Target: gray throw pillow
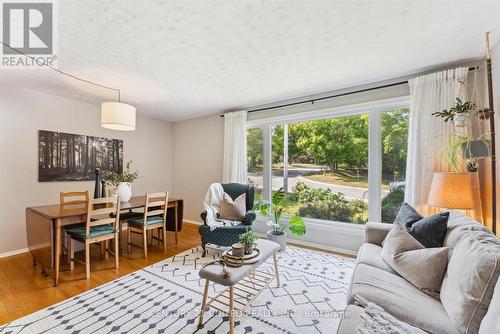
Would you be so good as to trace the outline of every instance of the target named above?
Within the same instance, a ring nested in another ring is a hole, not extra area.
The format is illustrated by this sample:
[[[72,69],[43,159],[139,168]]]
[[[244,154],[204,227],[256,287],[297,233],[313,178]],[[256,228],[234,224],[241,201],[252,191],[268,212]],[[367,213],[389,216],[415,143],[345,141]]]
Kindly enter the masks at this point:
[[[244,193],[238,197],[233,201],[231,197],[226,193],[224,192],[219,213],[219,218],[227,220],[241,221],[244,219],[246,212],[246,194]]]
[[[395,271],[413,285],[425,293],[435,298],[439,298],[439,293],[448,262],[448,247],[434,248],[426,248],[410,234],[407,231],[402,225],[395,224],[387,236],[381,254],[383,260]]]

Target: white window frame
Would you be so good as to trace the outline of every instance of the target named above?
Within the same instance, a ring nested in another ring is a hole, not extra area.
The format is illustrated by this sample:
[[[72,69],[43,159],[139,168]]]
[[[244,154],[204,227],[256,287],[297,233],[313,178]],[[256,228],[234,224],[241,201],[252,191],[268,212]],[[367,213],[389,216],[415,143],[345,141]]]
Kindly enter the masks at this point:
[[[247,129],[256,128],[261,128],[263,135],[263,151],[264,155],[263,170],[263,191],[264,199],[270,200],[271,196],[272,174],[272,127],[278,125],[307,121],[342,117],[363,114],[368,114],[369,123],[368,154],[368,212],[369,216],[367,221],[381,221],[382,161],[382,112],[400,108],[410,108],[410,96],[403,96],[394,98],[379,100],[356,104],[341,106],[324,108],[313,111],[302,112],[247,121]],[[307,225],[326,226],[334,226],[344,228],[350,228],[358,230],[366,228],[364,224],[355,224],[346,222],[330,221],[303,217]],[[286,216],[283,216],[283,222],[287,221]]]

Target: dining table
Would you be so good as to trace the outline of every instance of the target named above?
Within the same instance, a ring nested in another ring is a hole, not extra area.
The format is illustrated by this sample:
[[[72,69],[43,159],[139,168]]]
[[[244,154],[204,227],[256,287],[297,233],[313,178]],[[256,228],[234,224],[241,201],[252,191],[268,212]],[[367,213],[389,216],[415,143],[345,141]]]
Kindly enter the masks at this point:
[[[34,265],[40,264],[43,274],[53,275],[53,286],[59,285],[63,231],[65,226],[85,221],[87,211],[86,204],[53,204],[51,205],[31,206],[26,208],[26,225],[28,249],[32,255]],[[179,198],[169,198],[167,208],[168,208],[167,221],[167,231],[175,231],[175,242],[177,245],[178,239],[178,233],[182,227],[183,200]],[[140,209],[145,207],[145,196],[132,196],[128,202],[121,202],[120,207],[120,212],[130,212],[135,209]]]

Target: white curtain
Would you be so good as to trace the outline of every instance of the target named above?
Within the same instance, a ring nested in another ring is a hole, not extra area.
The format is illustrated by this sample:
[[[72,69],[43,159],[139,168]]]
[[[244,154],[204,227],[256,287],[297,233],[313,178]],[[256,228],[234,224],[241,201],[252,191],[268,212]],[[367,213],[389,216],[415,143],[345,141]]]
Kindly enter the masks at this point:
[[[224,147],[223,170],[223,183],[229,183],[233,182],[242,183],[247,183],[247,148],[246,127],[247,113],[246,109],[241,111],[226,113],[224,116],[225,123],[224,130]]]
[[[420,213],[425,215],[431,212],[427,204],[427,199],[434,171],[448,171],[449,167],[442,161],[440,154],[443,148],[447,145],[449,136],[454,131],[452,122],[445,123],[442,118],[437,118],[431,114],[452,107],[455,103],[456,97],[462,97],[466,94],[465,87],[461,89],[459,80],[466,80],[468,68],[458,68],[434,73],[409,80],[411,100],[406,176],[405,201],[416,208]]]

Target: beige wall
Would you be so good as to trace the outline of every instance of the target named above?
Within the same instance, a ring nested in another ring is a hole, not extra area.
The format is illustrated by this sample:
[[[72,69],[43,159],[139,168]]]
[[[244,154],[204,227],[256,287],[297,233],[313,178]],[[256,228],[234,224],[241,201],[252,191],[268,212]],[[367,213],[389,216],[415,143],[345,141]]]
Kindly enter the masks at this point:
[[[26,206],[57,203],[59,191],[90,190],[93,195],[93,181],[67,182],[38,182],[37,146],[39,129],[113,138],[124,139],[124,160],[133,159],[135,169],[140,171],[141,177],[133,184],[133,192],[137,194],[149,191],[172,190],[172,172],[173,148],[172,125],[165,122],[138,117],[136,132],[123,132],[107,130],[100,126],[100,106],[22,89],[1,87],[0,93],[0,254],[26,248],[26,239],[24,211]]]
[[[181,197],[185,200],[185,207],[184,218],[192,220],[200,221],[199,215],[203,208],[202,203],[208,187],[212,183],[222,181],[222,172],[224,120],[218,115],[205,117],[173,123],[173,130],[175,141],[174,149],[173,172],[174,177],[173,182],[175,194]]]

